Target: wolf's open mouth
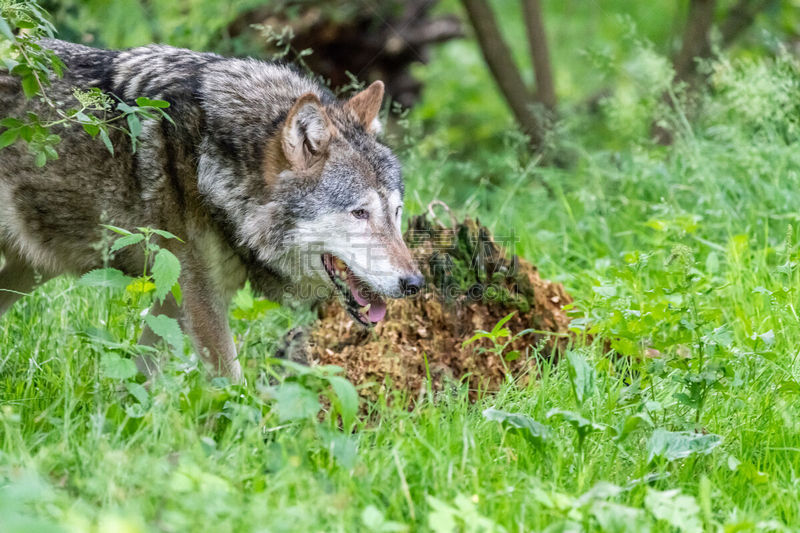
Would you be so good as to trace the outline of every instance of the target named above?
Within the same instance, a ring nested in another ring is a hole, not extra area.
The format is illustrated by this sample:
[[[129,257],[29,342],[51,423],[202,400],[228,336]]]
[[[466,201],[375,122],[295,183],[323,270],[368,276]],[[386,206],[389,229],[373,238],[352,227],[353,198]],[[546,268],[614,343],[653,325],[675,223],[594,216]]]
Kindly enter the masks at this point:
[[[386,313],[386,302],[367,288],[365,283],[354,274],[344,261],[328,253],[322,255],[322,262],[329,277],[344,298],[345,307],[349,314],[358,322],[365,326],[369,326],[382,320]]]

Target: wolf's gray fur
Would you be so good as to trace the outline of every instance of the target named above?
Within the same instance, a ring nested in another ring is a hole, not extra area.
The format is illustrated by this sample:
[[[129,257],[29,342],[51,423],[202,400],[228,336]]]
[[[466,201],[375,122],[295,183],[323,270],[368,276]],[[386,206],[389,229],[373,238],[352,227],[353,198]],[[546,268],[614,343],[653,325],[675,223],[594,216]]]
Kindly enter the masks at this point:
[[[183,306],[165,305],[160,311],[180,316],[200,352],[221,372],[239,380],[241,373],[226,318],[230,295],[247,280],[270,298],[282,298],[290,287],[332,288],[335,275],[327,279],[320,254],[330,254],[347,262],[347,275],[379,296],[397,297],[419,286],[419,274],[399,234],[399,213],[404,188],[397,158],[376,138],[377,116],[383,91],[379,81],[349,101],[339,101],[326,89],[286,66],[248,59],[232,59],[164,46],[150,46],[120,51],[100,50],[50,39],[41,44],[54,50],[67,66],[63,79],[55,79],[47,94],[66,108],[77,106],[71,89],[98,87],[130,103],[139,95],[170,101],[169,115],[175,121],[146,121],[135,155],[123,133],[112,134],[116,155],[112,158],[102,143],[73,125],[60,128],[59,158],[38,169],[22,142],[0,151],[0,251],[6,259],[0,275],[0,315],[37,281],[66,273],[78,274],[103,266],[101,223],[130,228],[146,226],[164,229],[184,238],[187,243],[161,242],[182,260]],[[46,119],[52,111],[38,99],[25,100],[18,79],[0,70],[0,118],[34,112]],[[141,272],[143,258],[135,248],[125,248],[110,259],[110,265],[133,275]]]

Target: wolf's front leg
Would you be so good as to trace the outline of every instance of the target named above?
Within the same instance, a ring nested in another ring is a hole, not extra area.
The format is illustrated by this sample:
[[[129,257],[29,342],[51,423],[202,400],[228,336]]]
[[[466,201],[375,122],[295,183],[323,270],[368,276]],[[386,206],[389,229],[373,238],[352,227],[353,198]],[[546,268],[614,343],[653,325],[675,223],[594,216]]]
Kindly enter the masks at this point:
[[[193,339],[198,352],[212,367],[215,374],[229,377],[233,382],[238,383],[242,381],[242,369],[237,357],[236,350],[229,324],[227,314],[228,303],[225,298],[212,288],[198,279],[183,281],[183,309],[184,325],[187,331]]]
[[[25,261],[10,253],[6,253],[4,266],[0,271],[0,317],[20,298],[35,288],[39,284],[45,282],[52,277],[48,275],[38,274]]]

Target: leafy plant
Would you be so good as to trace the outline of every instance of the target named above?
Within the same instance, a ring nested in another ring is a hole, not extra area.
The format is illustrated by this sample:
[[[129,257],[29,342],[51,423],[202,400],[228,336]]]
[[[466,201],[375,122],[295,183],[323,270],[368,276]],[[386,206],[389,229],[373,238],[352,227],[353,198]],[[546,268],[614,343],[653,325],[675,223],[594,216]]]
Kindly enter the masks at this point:
[[[180,238],[167,231],[149,228],[139,228],[134,232],[106,224],[107,229],[119,235],[110,248],[111,255],[129,247],[139,247],[143,258],[143,269],[141,275],[133,278],[114,268],[109,267],[90,271],[79,279],[78,284],[83,286],[124,290],[124,301],[126,305],[126,319],[132,326],[136,338],[145,325],[168,345],[172,353],[180,357],[184,349],[184,335],[177,320],[165,315],[155,315],[148,311],[142,314],[142,309],[155,301],[162,302],[169,293],[180,303],[181,293],[178,281],[181,270],[180,262],[175,255],[155,242],[154,237],[183,242]],[[148,394],[135,387],[135,383],[127,381],[136,377],[137,368],[130,356],[146,357],[155,350],[151,347],[134,344],[128,339],[117,340],[108,329],[90,328],[83,333],[97,346],[101,358],[100,369],[103,376],[109,379],[126,383],[132,396],[139,401],[139,407],[130,413],[142,414],[142,406],[147,404]]]
[[[112,130],[121,132],[130,138],[132,151],[136,151],[138,138],[142,132],[142,120],[164,120],[174,123],[164,110],[170,106],[169,102],[142,97],[136,98],[135,106],[96,88],[87,89],[73,88],[73,96],[79,107],[64,109],[64,103],[54,101],[47,91],[53,77],[62,77],[65,66],[56,54],[42,45],[40,40],[45,37],[53,38],[56,30],[35,0],[20,1],[4,0],[0,4],[0,67],[19,77],[26,99],[39,98],[51,112],[51,117],[42,117],[31,111],[20,117],[0,117],[0,127],[4,128],[0,136],[0,151],[19,140],[26,142],[37,166],[44,166],[47,162],[58,158],[56,147],[62,138],[52,131],[56,128],[73,124],[80,125],[93,138],[99,136],[110,153],[114,155],[114,147],[109,134]]]
[[[487,420],[499,422],[504,429],[510,433],[518,434],[534,446],[537,447],[542,446],[549,441],[551,434],[551,428],[534,420],[528,416],[517,413],[512,413],[492,408],[483,411],[482,415]]]
[[[520,357],[520,352],[517,350],[506,351],[511,344],[519,338],[533,331],[529,328],[514,334],[504,326],[516,313],[516,311],[507,315],[497,322],[491,331],[478,330],[474,336],[462,343],[462,347],[469,345],[481,339],[487,339],[491,342],[491,346],[487,348],[479,347],[475,350],[479,353],[488,353],[493,355],[498,358],[505,370],[507,378],[511,380],[510,371],[507,363],[515,360]]]

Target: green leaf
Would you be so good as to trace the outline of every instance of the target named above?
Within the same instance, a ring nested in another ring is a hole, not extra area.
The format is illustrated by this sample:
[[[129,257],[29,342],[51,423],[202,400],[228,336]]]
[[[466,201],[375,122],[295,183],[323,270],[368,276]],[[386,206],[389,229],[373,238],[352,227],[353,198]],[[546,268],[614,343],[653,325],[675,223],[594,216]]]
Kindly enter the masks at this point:
[[[0,15],[0,35],[13,42],[16,42],[16,38],[14,35],[10,25],[2,15]]]
[[[503,336],[508,336],[508,330],[502,330],[501,329],[505,323],[509,321],[516,313],[516,310],[503,318],[495,325],[491,333],[492,333],[494,337]],[[502,332],[505,331],[506,333]]]
[[[179,237],[167,231],[158,229],[151,229],[152,233],[156,234],[166,239],[173,239],[178,240],[178,241],[183,243],[184,241]]]
[[[97,125],[88,123],[83,123],[82,126],[85,131],[92,137],[96,137],[99,132],[100,132],[100,128]]]
[[[156,286],[156,298],[162,301],[172,288],[178,281],[181,270],[181,266],[179,260],[169,251],[165,249],[160,249],[156,255],[152,270],[152,274],[153,280]]]
[[[288,382],[268,389],[269,396],[275,400],[274,409],[278,417],[281,422],[309,419],[317,415],[321,407],[319,402],[317,393],[307,389],[296,383]]]
[[[492,408],[489,408],[483,411],[483,417],[489,420],[499,422],[508,432],[520,435],[535,446],[541,446],[549,440],[550,434],[550,427],[540,423],[525,415],[517,413],[512,413]]]
[[[100,369],[103,376],[111,379],[126,380],[134,377],[137,373],[137,369],[135,363],[131,360],[120,356],[112,352],[108,352],[101,355],[100,365]]]
[[[166,101],[160,100],[156,100],[150,99],[146,97],[137,97],[136,102],[137,106],[143,107],[166,108],[170,107],[170,103]]]
[[[57,152],[53,147],[49,145],[44,145],[43,150],[46,155],[47,159],[55,160],[59,157]]]
[[[700,509],[694,497],[681,494],[680,490],[659,491],[649,488],[645,497],[645,506],[656,519],[665,521],[673,527],[684,533],[702,533],[703,527],[699,515]]]
[[[136,244],[144,240],[145,236],[139,233],[135,233],[137,234],[132,234],[118,238],[111,247],[109,251],[114,252],[126,247]]]
[[[133,233],[123,228],[117,227],[112,225],[102,224],[101,226],[109,230],[119,234],[122,235],[130,235]]]
[[[135,109],[129,105],[124,102],[120,101],[117,105],[117,110],[123,113],[127,114],[134,113]]]
[[[653,423],[649,416],[645,413],[637,413],[627,417],[623,423],[616,429],[617,435],[615,439],[618,443],[624,441],[634,430],[644,427],[652,427]]]
[[[358,393],[352,383],[343,377],[339,376],[329,376],[327,378],[336,395],[335,403],[339,410],[342,418],[343,428],[348,429],[357,416],[359,401]]]
[[[112,156],[114,155],[114,148],[112,143],[110,139],[106,128],[100,128],[99,134],[101,139]]]
[[[341,466],[346,469],[352,469],[356,464],[358,448],[356,439],[350,435],[336,431],[326,430],[321,425],[318,429],[319,436],[327,449]]]
[[[113,268],[106,268],[93,270],[83,275],[78,281],[78,285],[94,287],[103,287],[119,289],[125,288],[134,279]]]
[[[24,122],[16,118],[8,117],[0,120],[0,126],[8,128],[18,128],[24,125]]]
[[[134,114],[129,114],[126,118],[128,125],[130,133],[133,137],[139,137],[142,131],[141,120]]]
[[[179,283],[175,283],[170,291],[174,298],[176,302],[179,306],[182,305],[182,292]]]
[[[626,533],[632,531],[643,533],[650,532],[649,525],[645,512],[639,509],[611,502],[603,501],[596,501],[591,509],[591,513],[600,525],[603,532],[610,533]]]
[[[574,427],[580,436],[584,436],[593,431],[604,431],[608,427],[604,425],[596,423],[572,411],[554,408],[547,412],[546,416],[548,419],[553,418],[560,418],[567,422]]]
[[[42,167],[46,165],[47,161],[47,156],[45,152],[44,151],[40,151],[36,153],[35,159],[35,163],[37,167]]]
[[[182,354],[184,346],[184,335],[177,320],[165,315],[151,315],[149,314],[144,317],[146,323],[154,333],[163,339],[171,346],[177,354]]]
[[[133,382],[126,382],[125,386],[129,393],[135,398],[143,405],[150,405],[150,396],[147,390],[141,385],[137,383]]]
[[[595,381],[596,373],[594,368],[589,365],[582,353],[574,350],[569,350],[566,355],[569,364],[568,370],[573,392],[577,400],[578,404],[583,404],[584,399],[592,395],[595,389]]]
[[[708,454],[721,444],[723,438],[715,434],[701,434],[690,432],[672,432],[657,428],[653,433],[647,443],[648,457],[648,463],[656,457],[661,457],[669,461],[685,458],[693,454]]]
[[[39,86],[35,76],[31,73],[22,77],[21,80],[23,91],[26,97],[30,99],[37,95],[39,91]]]
[[[0,150],[14,143],[18,139],[20,134],[19,130],[15,128],[16,129],[8,129],[1,134],[0,135]]]
[[[467,340],[462,343],[462,348],[480,339],[487,338],[491,338],[492,334],[485,331],[479,330],[474,336]]]
[[[10,73],[11,72],[19,65],[19,62],[9,57],[0,57],[0,61]]]
[[[381,533],[385,533],[404,532],[409,530],[408,526],[402,523],[386,520],[383,513],[379,509],[373,505],[369,505],[361,512],[361,521],[366,531]]]

